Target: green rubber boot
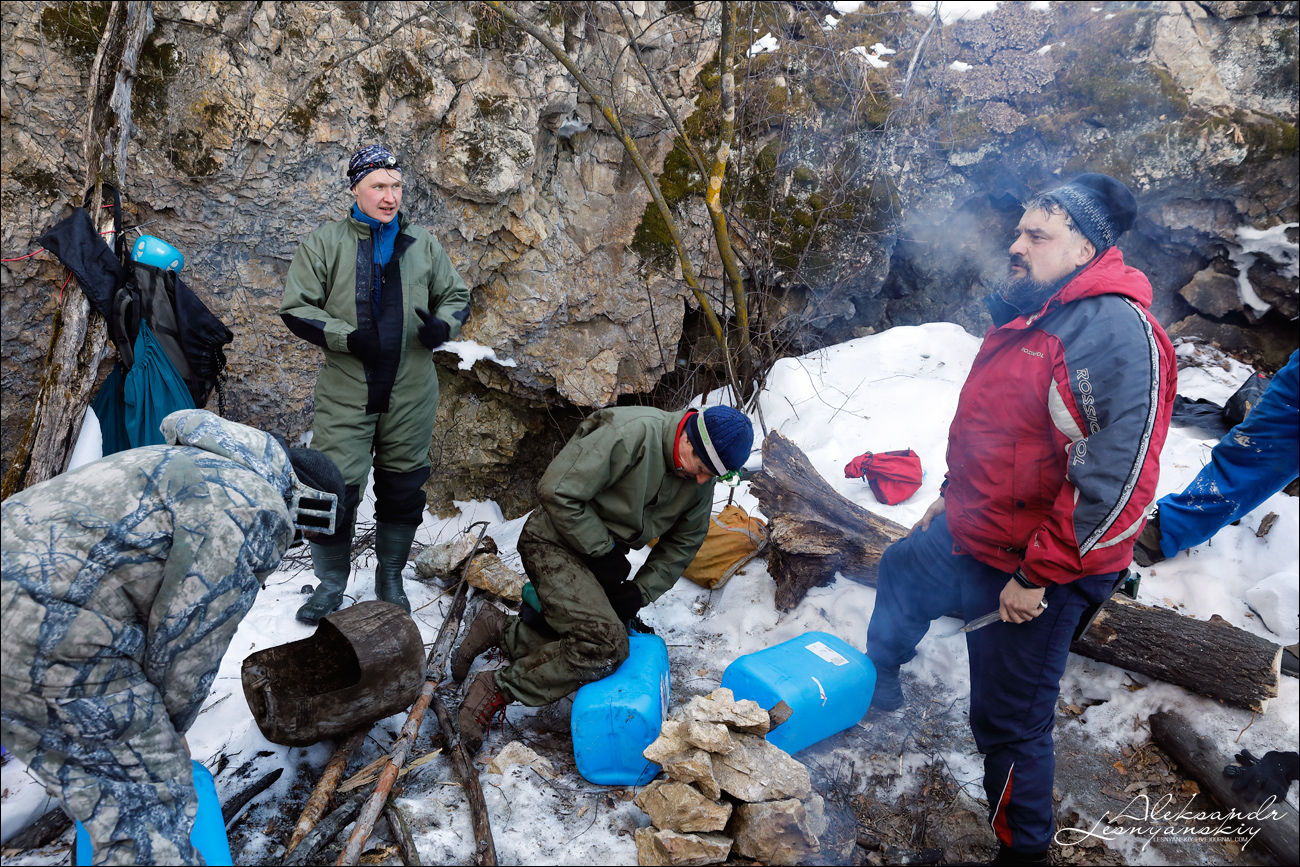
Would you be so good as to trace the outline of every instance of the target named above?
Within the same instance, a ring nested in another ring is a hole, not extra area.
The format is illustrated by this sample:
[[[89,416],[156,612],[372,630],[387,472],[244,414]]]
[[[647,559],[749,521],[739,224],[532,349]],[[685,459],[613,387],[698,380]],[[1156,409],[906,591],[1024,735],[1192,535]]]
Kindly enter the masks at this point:
[[[314,573],[320,582],[309,601],[298,609],[296,617],[299,621],[315,625],[321,618],[340,608],[351,570],[351,544],[322,545],[312,542],[310,547]]]
[[[403,588],[402,570],[406,566],[417,525],[380,523],[376,525],[375,547],[376,561],[375,584],[376,596],[381,600],[398,605],[410,614],[411,606]]]

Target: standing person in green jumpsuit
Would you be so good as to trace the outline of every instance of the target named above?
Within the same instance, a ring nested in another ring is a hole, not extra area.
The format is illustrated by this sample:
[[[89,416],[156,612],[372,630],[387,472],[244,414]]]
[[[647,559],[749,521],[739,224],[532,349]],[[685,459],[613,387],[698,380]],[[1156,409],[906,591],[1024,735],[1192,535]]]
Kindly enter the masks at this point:
[[[549,465],[538,487],[540,505],[524,524],[517,548],[540,603],[544,622],[531,624],[485,604],[468,630],[453,663],[453,678],[464,680],[475,657],[491,647],[501,647],[512,664],[502,670],[479,672],[466,690],[458,718],[462,738],[477,750],[490,719],[510,702],[542,707],[570,694],[583,685],[608,676],[629,656],[626,624],[675,584],[706,538],[716,477],[730,477],[744,466],[754,441],[750,419],[731,407],[715,406],[702,410],[671,412],[645,407],[609,408],[591,415]],[[627,553],[658,540],[633,579]]]
[[[320,582],[311,599],[298,610],[297,619],[312,624],[340,606],[350,573],[350,551],[357,507],[373,463],[376,504],[376,596],[411,611],[400,577],[427,502],[423,487],[430,474],[429,450],[440,390],[431,351],[458,334],[469,313],[469,291],[437,240],[426,230],[409,222],[401,212],[402,170],[395,154],[380,144],[359,149],[350,159],[347,174],[355,201],[348,218],[317,228],[302,241],[290,267],[279,313],[292,333],[324,349],[325,361],[316,381],[313,446],[332,458],[343,473],[347,493],[336,532],[311,542],[314,573]]]

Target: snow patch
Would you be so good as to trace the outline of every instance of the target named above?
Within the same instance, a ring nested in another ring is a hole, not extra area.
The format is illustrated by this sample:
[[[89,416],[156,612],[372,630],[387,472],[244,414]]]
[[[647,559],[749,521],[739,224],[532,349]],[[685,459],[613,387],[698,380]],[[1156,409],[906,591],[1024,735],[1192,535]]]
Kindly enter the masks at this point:
[[[867,48],[863,46],[855,46],[849,50],[849,53],[857,55],[865,59],[868,64],[877,69],[885,68],[889,65],[887,61],[882,60],[879,55],[873,52],[869,53]]]
[[[763,53],[772,52],[777,50],[779,46],[778,40],[769,32],[759,39],[753,42],[748,52],[748,56],[754,56]]]
[[[937,5],[942,23],[946,26],[961,20],[973,20],[991,12],[1000,4],[994,0],[943,0],[939,2],[932,0],[914,0],[911,6],[913,13],[927,17],[933,16]]]
[[[1252,308],[1258,316],[1271,309],[1271,304],[1260,298],[1249,281],[1248,271],[1260,256],[1270,260],[1278,265],[1281,276],[1293,279],[1300,275],[1300,244],[1287,241],[1286,230],[1300,227],[1300,223],[1283,223],[1262,231],[1246,225],[1237,230],[1240,249],[1229,251],[1230,259],[1238,271],[1237,280],[1240,295],[1243,303]]]
[[[457,354],[460,359],[457,369],[469,371],[478,360],[491,360],[505,367],[514,367],[518,365],[514,360],[499,357],[494,349],[482,345],[471,340],[463,341],[449,341],[442,344],[440,348]]]
[[[972,67],[972,65],[955,59],[949,66],[950,69],[959,72],[964,72],[969,71]]]
[[[74,449],[66,471],[69,472],[103,457],[103,443],[102,430],[96,414],[92,407],[87,407]]]
[[[1288,569],[1270,575],[1246,592],[1246,598],[1252,609],[1260,616],[1266,627],[1278,637],[1278,644],[1287,645],[1296,643],[1300,636],[1300,600],[1297,596],[1295,576],[1300,572],[1300,561]]]

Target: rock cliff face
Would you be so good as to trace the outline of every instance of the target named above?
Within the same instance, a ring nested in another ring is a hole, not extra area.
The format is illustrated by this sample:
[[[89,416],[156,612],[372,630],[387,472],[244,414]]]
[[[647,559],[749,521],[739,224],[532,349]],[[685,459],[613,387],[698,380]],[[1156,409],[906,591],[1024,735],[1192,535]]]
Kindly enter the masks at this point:
[[[513,515],[531,507],[532,481],[586,410],[650,392],[692,356],[692,306],[645,211],[649,197],[621,146],[559,62],[481,6],[464,4],[158,2],[131,104],[136,134],[125,154],[129,222],[178,246],[188,257],[184,277],[238,336],[228,352],[227,416],[293,436],[310,428],[318,352],[290,335],[276,315],[284,276],[301,236],[347,210],[346,159],[362,143],[385,140],[404,162],[407,214],[437,234],[474,294],[465,336],[497,352],[465,371],[446,353],[430,502],[494,497]],[[987,323],[978,300],[997,270],[1022,197],[1085,170],[1105,171],[1133,185],[1142,207],[1139,224],[1122,245],[1128,259],[1151,275],[1162,320],[1175,333],[1201,334],[1274,360],[1295,343],[1297,182],[1296,2],[1052,5],[1047,12],[1012,3],[981,19],[936,29],[901,4],[871,4],[828,29],[809,13],[774,4],[743,6],[738,66],[744,123],[730,190],[748,227],[742,246],[755,285],[764,287],[763,317],[795,348],[899,324],[949,318],[978,333]],[[2,250],[18,256],[80,196],[86,83],[107,4],[4,3],[0,111]],[[697,184],[610,4],[520,3],[516,8],[545,27],[616,96],[627,124],[680,214],[703,275],[715,290],[720,277]],[[689,132],[708,134],[716,104],[717,5],[706,3],[624,2],[640,56]],[[6,461],[26,423],[64,273],[56,262],[41,257],[3,265],[3,445]],[[831,44],[860,92],[811,74],[806,49]],[[748,58],[743,47],[770,31],[780,36],[781,50]],[[868,46],[895,47],[883,73],[865,56]],[[923,46],[910,82],[903,76],[918,45]]]

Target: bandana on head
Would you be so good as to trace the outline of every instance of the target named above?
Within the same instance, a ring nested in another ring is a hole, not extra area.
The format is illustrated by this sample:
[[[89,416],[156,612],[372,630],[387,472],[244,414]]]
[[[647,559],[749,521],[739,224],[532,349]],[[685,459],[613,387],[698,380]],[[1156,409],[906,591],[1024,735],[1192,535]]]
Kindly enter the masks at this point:
[[[386,169],[401,171],[401,167],[396,156],[384,146],[379,144],[373,144],[356,151],[350,159],[347,171],[350,187],[354,188],[362,179],[375,170]]]

